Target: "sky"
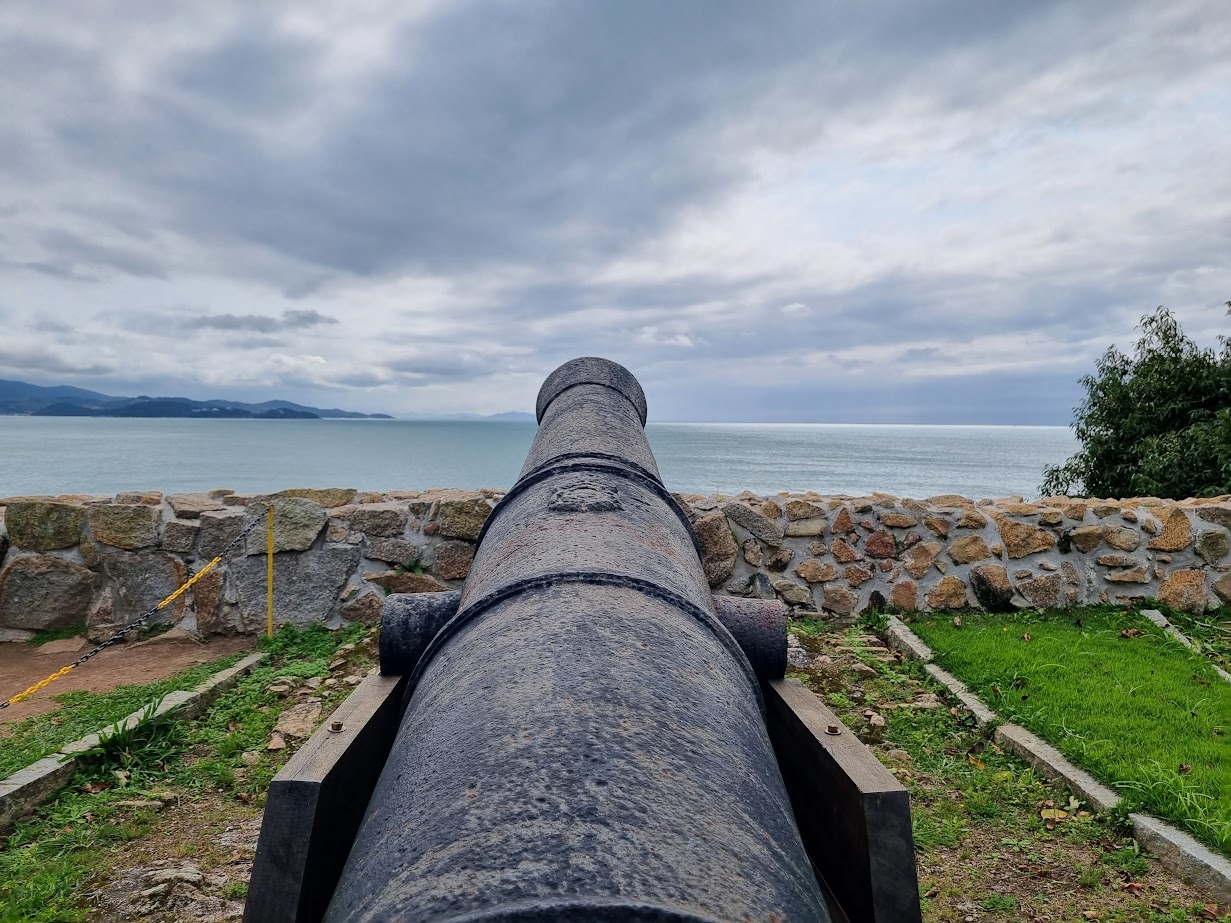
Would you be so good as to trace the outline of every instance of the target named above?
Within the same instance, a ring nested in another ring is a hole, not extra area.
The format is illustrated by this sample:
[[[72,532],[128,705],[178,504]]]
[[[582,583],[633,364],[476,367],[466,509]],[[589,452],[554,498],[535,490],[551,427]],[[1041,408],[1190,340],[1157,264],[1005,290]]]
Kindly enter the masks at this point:
[[[110,393],[267,400],[390,413],[530,411],[544,376],[572,356],[602,355],[628,366],[647,390],[651,420],[1066,424],[1083,393],[1078,380],[1109,345],[1132,348],[1138,318],[1165,303],[1202,346],[1231,331],[1223,303],[1231,299],[1231,9],[1224,0],[846,2],[695,0],[395,0],[98,3],[0,4],[0,378],[85,387]]]

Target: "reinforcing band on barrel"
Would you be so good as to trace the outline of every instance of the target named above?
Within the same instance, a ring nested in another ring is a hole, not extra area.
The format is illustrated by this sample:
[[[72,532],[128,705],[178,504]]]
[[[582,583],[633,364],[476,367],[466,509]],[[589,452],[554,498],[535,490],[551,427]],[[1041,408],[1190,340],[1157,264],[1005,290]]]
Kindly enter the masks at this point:
[[[438,652],[461,627],[495,605],[532,590],[570,584],[586,584],[627,588],[668,604],[693,618],[708,628],[730,652],[748,679],[760,711],[764,716],[765,708],[759,682],[746,654],[725,626],[711,613],[680,595],[649,581],[627,575],[605,572],[567,572],[523,578],[501,587],[476,601],[459,612],[442,627],[425,649],[409,679],[402,701],[402,711],[407,707],[423,672]]]

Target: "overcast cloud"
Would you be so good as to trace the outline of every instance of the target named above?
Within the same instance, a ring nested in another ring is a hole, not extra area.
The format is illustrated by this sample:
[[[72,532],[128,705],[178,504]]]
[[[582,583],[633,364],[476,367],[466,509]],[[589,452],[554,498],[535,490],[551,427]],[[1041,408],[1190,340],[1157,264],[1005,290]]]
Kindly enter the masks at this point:
[[[555,365],[576,355],[604,355],[626,364],[644,383],[655,420],[1067,423],[1081,393],[1076,381],[1109,344],[1132,345],[1136,320],[1159,303],[1173,307],[1192,336],[1208,345],[1231,327],[1222,305],[1231,295],[1231,15],[1225,2],[781,2],[406,2],[125,3],[0,5],[0,377],[118,392],[293,401],[390,413],[532,410],[537,386]]]

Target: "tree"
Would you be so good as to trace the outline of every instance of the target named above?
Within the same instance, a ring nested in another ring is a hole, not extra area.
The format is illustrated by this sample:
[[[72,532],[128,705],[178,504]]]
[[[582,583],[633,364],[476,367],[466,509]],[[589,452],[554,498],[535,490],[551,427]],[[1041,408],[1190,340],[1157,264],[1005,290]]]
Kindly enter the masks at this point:
[[[1081,378],[1087,396],[1075,410],[1074,430],[1082,447],[1063,465],[1047,467],[1040,490],[1045,495],[1072,494],[1105,497],[1155,496],[1175,499],[1231,493],[1231,338],[1220,336],[1221,351],[1200,348],[1186,335],[1170,311],[1162,307],[1143,317],[1138,328],[1143,332],[1132,357],[1111,346],[1097,362],[1095,374]]]

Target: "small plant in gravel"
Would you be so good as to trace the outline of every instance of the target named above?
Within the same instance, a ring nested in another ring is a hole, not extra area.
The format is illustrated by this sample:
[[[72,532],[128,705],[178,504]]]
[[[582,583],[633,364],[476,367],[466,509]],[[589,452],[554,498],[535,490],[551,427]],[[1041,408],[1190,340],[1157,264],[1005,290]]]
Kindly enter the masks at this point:
[[[229,897],[239,899],[247,897],[248,887],[248,882],[233,882],[224,889],[224,893]]]
[[[984,911],[989,912],[1001,911],[1004,912],[1016,912],[1019,905],[1017,899],[1009,895],[997,894],[993,894],[983,901],[981,906]]]
[[[48,629],[38,632],[27,643],[34,646],[40,646],[48,642],[76,637],[84,634],[86,630],[85,625],[76,625],[57,629]]]
[[[1098,888],[1102,883],[1104,875],[1103,869],[1096,865],[1084,869],[1079,863],[1078,868],[1078,884],[1082,887],[1093,890]]]
[[[167,771],[168,765],[183,749],[185,738],[184,730],[173,711],[156,714],[165,697],[159,697],[146,707],[135,724],[127,725],[122,719],[100,733],[98,744],[77,754],[77,774],[84,779],[104,779],[109,781],[112,775],[126,785],[136,777],[161,775]]]
[[[891,613],[885,610],[875,609],[870,609],[862,615],[861,615],[857,623],[861,628],[871,632],[882,633],[888,628],[889,620]]]

